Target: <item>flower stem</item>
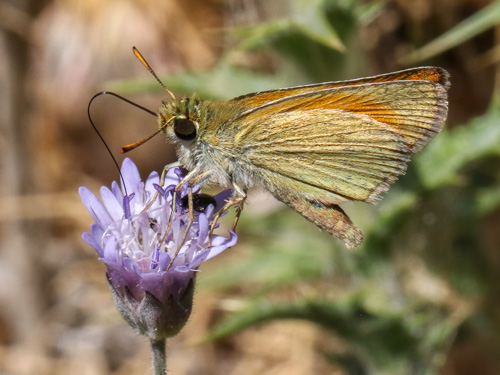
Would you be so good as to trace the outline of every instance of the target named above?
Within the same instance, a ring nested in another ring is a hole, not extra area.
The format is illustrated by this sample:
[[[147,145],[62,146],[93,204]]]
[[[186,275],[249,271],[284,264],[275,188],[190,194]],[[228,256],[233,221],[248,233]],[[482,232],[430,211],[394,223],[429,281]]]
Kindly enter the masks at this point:
[[[153,375],[164,375],[167,373],[166,364],[166,338],[160,339],[151,339],[152,360],[153,364]]]

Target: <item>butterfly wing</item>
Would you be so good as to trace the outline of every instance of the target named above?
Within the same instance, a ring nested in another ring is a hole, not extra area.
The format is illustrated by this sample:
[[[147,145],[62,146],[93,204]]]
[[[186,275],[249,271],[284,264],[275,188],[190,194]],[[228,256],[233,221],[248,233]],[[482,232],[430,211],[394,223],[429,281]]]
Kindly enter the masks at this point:
[[[234,147],[250,167],[251,171],[273,195],[293,208],[318,226],[344,241],[348,247],[356,247],[361,241],[362,235],[337,205],[349,199],[374,203],[404,171],[411,155],[419,150],[443,127],[447,111],[446,84],[437,78],[433,80],[416,80],[410,83],[404,80],[395,80],[330,87],[318,85],[313,89],[268,101],[257,107],[248,108],[226,126],[234,126]],[[243,106],[249,104],[248,97],[243,97]],[[259,95],[255,94],[252,100],[256,100]]]
[[[387,190],[392,182],[405,171],[409,152],[409,145],[398,132],[386,125],[363,115],[331,110],[311,110],[277,114],[270,117],[267,123],[270,129],[277,129],[281,126],[283,131],[272,131],[247,134],[246,142],[238,147],[246,163],[253,166],[252,173],[275,197],[293,208],[321,228],[344,241],[349,248],[359,245],[362,235],[337,204],[350,200],[373,202],[378,199],[381,192]],[[332,116],[336,120],[332,124]]]
[[[398,175],[404,173],[409,157],[409,145],[397,131],[384,124],[363,115],[341,111],[319,109],[315,110],[275,114],[266,121],[267,131],[256,132],[258,125],[251,127],[253,131],[246,133],[244,141],[236,142],[235,146],[247,163],[255,168],[254,174],[260,175],[262,181],[269,181],[280,188],[297,185],[293,190],[306,195],[309,200],[321,199],[332,203],[340,203],[349,200],[365,201],[371,203],[378,199],[380,193],[388,189],[390,183],[394,182]],[[321,192],[329,192],[324,198]],[[283,185],[279,180],[286,180]]]
[[[418,67],[390,73],[345,81],[334,81],[273,90],[252,93],[234,98],[233,101],[247,108],[257,108],[275,100],[294,95],[318,91],[324,89],[328,89],[341,87],[375,83],[398,81],[426,81],[435,83],[440,85],[447,89],[449,88],[449,75],[444,69],[437,67]]]
[[[409,142],[411,154],[420,151],[442,128],[447,115],[447,85],[430,81],[417,80],[410,82],[401,80],[372,83],[367,83],[329,88],[322,88],[316,91],[309,91],[280,98],[266,103],[257,107],[251,107],[241,113],[240,118],[244,121],[251,122],[255,119],[267,118],[278,113],[319,109],[330,109],[362,114],[386,124],[395,129]]]

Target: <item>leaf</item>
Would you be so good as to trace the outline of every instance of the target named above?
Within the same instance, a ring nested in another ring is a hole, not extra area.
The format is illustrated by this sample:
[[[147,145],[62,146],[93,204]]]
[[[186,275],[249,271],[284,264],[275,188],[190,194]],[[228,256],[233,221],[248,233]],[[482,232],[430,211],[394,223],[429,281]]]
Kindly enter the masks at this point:
[[[243,39],[239,47],[246,49],[253,49],[269,45],[270,41],[290,32],[297,32],[306,36],[310,39],[322,44],[327,47],[339,51],[344,52],[346,48],[333,26],[330,23],[324,11],[324,0],[295,0],[290,3],[290,13],[288,17],[273,21],[263,23],[253,26],[233,29],[235,34]]]
[[[500,155],[500,112],[497,110],[491,110],[484,115],[473,120],[469,125],[460,127],[452,130],[445,130],[434,139],[427,148],[414,162],[415,165],[418,170],[423,186],[427,189],[435,189],[448,184],[457,184],[460,180],[460,170],[468,163],[479,158],[489,155]]]
[[[162,80],[170,90],[176,93],[181,92],[191,94],[196,93],[201,97],[205,99],[229,99],[249,92],[260,91],[287,86],[289,81],[285,75],[269,75],[257,73],[242,69],[236,68],[227,62],[222,62],[212,70],[199,73],[186,73],[173,76],[162,77]],[[141,79],[139,80],[134,80],[107,82],[103,85],[111,91],[115,91],[125,95],[155,92],[155,91],[162,92],[161,87],[153,80],[147,81]]]
[[[252,304],[247,308],[228,319],[210,333],[209,339],[214,340],[239,332],[248,327],[278,319],[302,319],[319,325],[347,340],[355,342],[363,336],[363,342],[360,346],[367,346],[375,350],[376,346],[383,347],[394,355],[398,355],[407,350],[415,350],[415,339],[403,324],[400,318],[397,314],[393,316],[381,316],[373,315],[361,306],[357,298],[352,298],[345,301],[338,302],[311,300],[305,300],[289,303],[273,304],[267,301],[260,301]],[[384,337],[383,342],[378,339]]]
[[[412,65],[424,61],[459,45],[494,26],[500,22],[500,1],[495,1],[477,12],[436,39],[405,57],[401,61],[401,65]]]
[[[392,374],[410,373],[401,369],[424,367],[428,369],[440,367],[446,345],[464,319],[468,316],[469,312],[464,310],[451,315],[434,308],[414,309],[418,312],[404,313],[374,313],[364,308],[359,295],[352,295],[343,301],[329,301],[305,299],[290,303],[273,304],[267,301],[258,301],[224,321],[209,334],[208,339],[214,340],[223,338],[241,331],[249,327],[279,319],[298,319],[319,325],[349,344],[349,354],[327,354],[330,360],[339,361],[340,365],[353,370],[371,369],[371,373],[377,369],[377,373]]]

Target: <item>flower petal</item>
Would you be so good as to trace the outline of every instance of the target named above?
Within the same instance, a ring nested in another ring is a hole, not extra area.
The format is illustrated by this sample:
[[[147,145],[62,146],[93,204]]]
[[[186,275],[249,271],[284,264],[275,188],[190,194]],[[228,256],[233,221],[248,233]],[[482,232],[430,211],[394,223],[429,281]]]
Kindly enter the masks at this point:
[[[103,255],[103,260],[104,260],[115,263],[119,263],[118,254],[117,250],[116,249],[116,238],[112,235],[107,241],[104,248]]]
[[[226,238],[222,236],[213,236],[212,241],[212,246],[210,249],[210,254],[208,255],[206,260],[208,260],[223,252],[225,250],[235,245],[237,241],[238,237],[232,230],[228,231],[230,235],[230,238]]]
[[[103,255],[103,251],[99,244],[96,241],[93,236],[92,236],[88,233],[86,232],[82,234],[82,239],[95,249],[101,258]]]
[[[122,202],[123,200],[123,193],[119,184],[115,181],[113,181],[111,186],[111,190],[115,197],[118,202]]]
[[[105,228],[111,224],[112,220],[109,214],[106,209],[102,203],[95,194],[85,187],[79,187],[79,194],[84,204],[91,215],[98,224],[103,228]]]
[[[114,221],[118,220],[122,218],[124,213],[123,208],[120,201],[117,200],[116,197],[111,190],[104,186],[100,190],[102,201],[109,214]]]
[[[215,212],[217,212],[221,210],[229,198],[233,195],[233,191],[231,189],[227,189],[215,195],[214,198],[216,202]]]
[[[193,270],[198,268],[199,266],[207,260],[207,258],[210,253],[210,249],[206,249],[204,250],[196,255],[196,256],[189,265],[189,268]]]
[[[122,191],[126,191],[128,195],[133,192],[137,192],[138,185],[141,181],[140,175],[137,167],[130,158],[125,158],[122,164],[121,171],[125,186],[122,185]]]
[[[156,192],[155,187],[154,189],[154,184],[159,184],[160,182],[159,176],[157,172],[153,171],[148,177],[145,184],[145,189],[148,195],[152,195],[147,197],[147,199],[151,199],[152,197]]]
[[[176,186],[181,180],[184,176],[183,177],[182,173],[179,168],[172,168],[168,170],[165,178],[165,182],[164,187],[167,187],[172,185]],[[180,176],[179,174],[180,171]]]
[[[198,235],[197,242],[200,246],[206,241],[208,237],[209,227],[209,222],[207,217],[204,213],[200,213],[198,219],[199,230]]]

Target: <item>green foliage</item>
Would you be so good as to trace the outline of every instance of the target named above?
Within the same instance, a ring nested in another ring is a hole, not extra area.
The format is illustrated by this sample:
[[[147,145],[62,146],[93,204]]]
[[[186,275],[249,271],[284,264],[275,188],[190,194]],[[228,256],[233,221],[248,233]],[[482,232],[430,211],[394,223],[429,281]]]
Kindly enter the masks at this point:
[[[374,1],[366,3],[356,0],[297,0],[290,3],[291,9],[289,17],[251,27],[237,29],[236,33],[241,39],[238,48],[246,50],[265,49],[279,54],[284,57],[286,62],[293,64],[301,76],[305,75],[307,82],[333,80],[339,77],[348,57],[345,52],[352,50],[352,38],[359,26],[368,21],[381,9],[382,1]]]
[[[410,54],[404,60],[404,64],[414,64],[419,63],[433,57],[450,49],[497,25],[500,21],[500,1],[493,1],[493,2],[465,20],[431,42]]]
[[[226,58],[218,66],[211,70],[206,72],[191,72],[163,78],[162,81],[168,86],[170,90],[176,93],[185,93],[187,96],[196,93],[201,97],[205,99],[214,99],[225,100],[254,91],[263,91],[263,90],[286,86],[288,82],[285,74],[273,76],[253,72],[238,68],[229,63]],[[135,80],[111,82],[105,84],[109,90],[119,92],[125,95],[137,94],[147,92],[162,92],[162,89],[156,81],[150,79],[146,81],[142,80]]]
[[[411,315],[391,312],[383,313],[372,311],[364,305],[363,298],[353,293],[348,298],[338,301],[327,301],[320,298],[312,299],[304,299],[296,302],[275,304],[265,300],[258,300],[249,305],[244,311],[228,319],[210,334],[209,339],[216,340],[235,333],[252,326],[276,319],[298,319],[313,322],[341,338],[349,347],[348,354],[324,353],[327,358],[341,364],[348,373],[371,373],[378,370],[382,373],[419,373],[420,369],[428,368],[429,362],[436,361],[439,349],[445,345],[451,333],[455,331],[458,324],[462,322],[463,314],[459,316],[445,317],[443,312],[423,307],[414,309]],[[424,341],[421,334],[423,330],[428,331]],[[437,320],[441,324],[433,326]],[[357,369],[353,372],[348,370]]]
[[[461,179],[461,171],[469,164],[479,159],[490,156],[500,156],[500,126],[498,126],[500,117],[500,111],[493,109],[484,115],[475,119],[468,125],[451,131],[444,129],[440,135],[427,148],[426,152],[419,156],[415,162],[422,184],[427,190],[434,189],[448,185],[459,184]]]

